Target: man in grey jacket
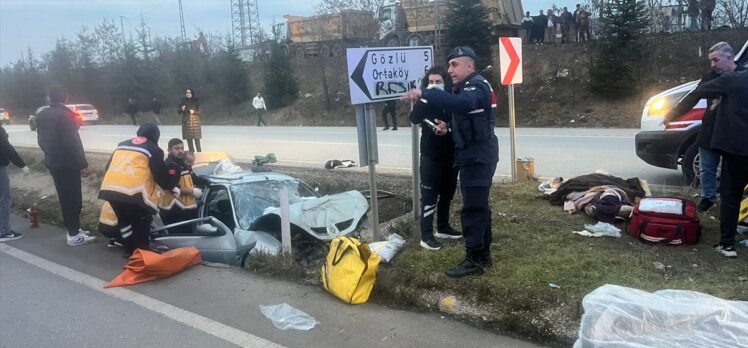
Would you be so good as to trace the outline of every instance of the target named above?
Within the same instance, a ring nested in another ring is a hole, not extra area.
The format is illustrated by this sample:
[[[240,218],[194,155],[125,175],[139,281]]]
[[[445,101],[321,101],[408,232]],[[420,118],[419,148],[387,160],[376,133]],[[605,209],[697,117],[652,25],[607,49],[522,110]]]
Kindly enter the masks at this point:
[[[53,177],[59,200],[65,227],[68,232],[67,242],[68,246],[76,246],[86,244],[96,239],[80,228],[80,214],[82,207],[81,176],[85,175],[88,165],[73,112],[66,107],[67,93],[64,88],[57,86],[49,87],[48,95],[50,103],[49,107],[41,111],[37,117],[37,126],[38,144],[45,154],[44,162]]]
[[[690,93],[672,110],[665,116],[665,123],[688,111],[695,102],[709,95],[720,94],[721,98],[714,121],[714,126],[711,141],[711,148],[722,155],[722,169],[720,183],[721,206],[720,215],[720,230],[721,234],[720,243],[714,246],[714,250],[727,257],[736,257],[735,240],[739,214],[740,202],[744,188],[748,183],[748,71],[722,73],[719,77],[702,83]]]

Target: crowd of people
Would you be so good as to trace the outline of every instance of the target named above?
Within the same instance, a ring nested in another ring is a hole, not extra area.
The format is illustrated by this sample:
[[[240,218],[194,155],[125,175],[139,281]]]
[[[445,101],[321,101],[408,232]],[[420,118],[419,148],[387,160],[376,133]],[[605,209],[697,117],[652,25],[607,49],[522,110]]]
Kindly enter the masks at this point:
[[[553,9],[548,9],[547,12],[540,10],[538,16],[531,16],[529,11],[526,12],[521,23],[526,44],[543,44],[581,42],[591,40],[590,17],[592,14],[579,4],[577,4],[574,13],[569,12],[566,6],[560,11]]]

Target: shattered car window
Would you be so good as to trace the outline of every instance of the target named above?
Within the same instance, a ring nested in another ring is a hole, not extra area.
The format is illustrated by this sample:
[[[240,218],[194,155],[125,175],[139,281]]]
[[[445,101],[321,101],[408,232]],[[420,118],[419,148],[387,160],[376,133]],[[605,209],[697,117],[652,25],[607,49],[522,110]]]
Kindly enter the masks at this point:
[[[289,204],[294,204],[300,202],[305,198],[315,198],[319,196],[307,186],[297,181],[285,180],[287,181],[269,181],[252,182],[232,185],[231,188],[237,220],[241,228],[246,230],[255,220],[263,215],[263,211],[269,207],[280,207],[280,201],[279,194],[281,188],[284,186],[288,188],[289,196]]]

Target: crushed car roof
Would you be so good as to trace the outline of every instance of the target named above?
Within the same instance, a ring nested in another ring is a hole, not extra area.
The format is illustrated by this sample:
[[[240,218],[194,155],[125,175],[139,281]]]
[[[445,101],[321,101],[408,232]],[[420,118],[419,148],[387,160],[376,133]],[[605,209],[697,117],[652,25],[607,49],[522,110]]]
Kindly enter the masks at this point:
[[[270,180],[279,181],[291,180],[292,181],[299,181],[298,179],[284,174],[273,172],[262,172],[243,171],[235,173],[222,175],[211,175],[205,176],[205,179],[211,183],[216,184],[231,184],[253,182]]]

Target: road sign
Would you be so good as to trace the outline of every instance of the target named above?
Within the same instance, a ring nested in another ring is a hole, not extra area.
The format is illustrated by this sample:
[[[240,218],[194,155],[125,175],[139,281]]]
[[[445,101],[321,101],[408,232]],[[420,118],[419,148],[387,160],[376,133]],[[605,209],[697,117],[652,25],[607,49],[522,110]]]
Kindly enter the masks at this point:
[[[521,84],[523,79],[522,60],[522,42],[521,38],[507,37],[500,37],[499,47],[500,59],[501,81],[501,85]]]
[[[432,65],[433,59],[433,52],[432,47],[416,46],[412,47],[362,48],[347,48],[347,59],[351,100],[352,105],[397,99],[410,89],[418,88],[425,73]]]

